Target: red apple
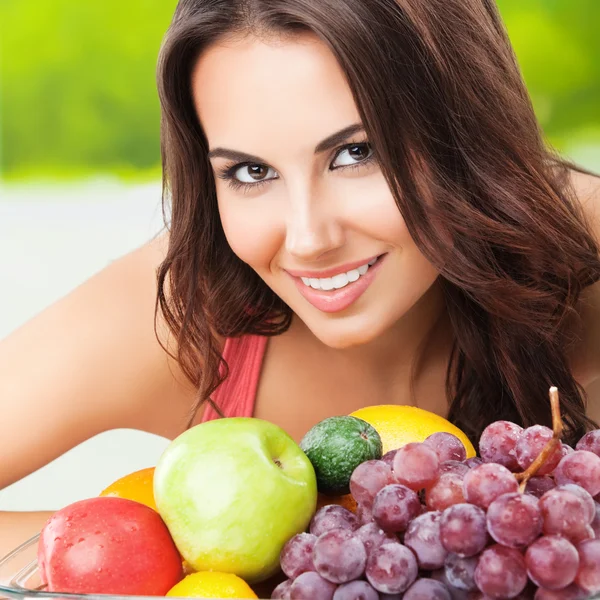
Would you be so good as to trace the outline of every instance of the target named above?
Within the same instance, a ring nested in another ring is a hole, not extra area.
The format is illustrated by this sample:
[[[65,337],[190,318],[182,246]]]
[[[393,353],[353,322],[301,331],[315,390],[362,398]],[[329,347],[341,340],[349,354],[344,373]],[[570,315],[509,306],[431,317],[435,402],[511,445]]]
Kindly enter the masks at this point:
[[[97,497],[76,502],[56,512],[47,522],[41,532],[38,549],[38,562],[41,580],[50,592],[89,593],[164,596],[183,576],[181,557],[165,524],[157,512],[139,502],[117,497]]]

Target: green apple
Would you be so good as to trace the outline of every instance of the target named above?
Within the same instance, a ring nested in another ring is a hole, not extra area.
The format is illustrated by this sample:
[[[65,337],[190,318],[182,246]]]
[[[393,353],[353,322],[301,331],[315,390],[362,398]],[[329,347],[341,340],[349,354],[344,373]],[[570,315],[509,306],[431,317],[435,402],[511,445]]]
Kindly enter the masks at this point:
[[[231,572],[252,583],[266,579],[279,570],[279,555],[283,546],[292,536],[305,530],[316,508],[317,497],[316,476],[312,464],[296,442],[281,428],[267,421],[255,418],[235,417],[214,420],[192,427],[173,440],[159,459],[154,476],[154,494],[158,511],[165,522],[181,554],[196,571],[209,570]]]

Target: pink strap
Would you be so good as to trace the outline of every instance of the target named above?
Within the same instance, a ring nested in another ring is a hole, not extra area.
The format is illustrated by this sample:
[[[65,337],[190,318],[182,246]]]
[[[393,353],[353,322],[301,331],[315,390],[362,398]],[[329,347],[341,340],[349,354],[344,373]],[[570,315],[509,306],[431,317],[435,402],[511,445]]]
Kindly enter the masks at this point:
[[[249,417],[253,416],[257,389],[264,355],[269,337],[257,335],[246,335],[241,337],[226,338],[223,352],[223,356],[229,366],[229,377],[212,393],[212,399],[226,417],[244,416]],[[218,413],[207,403],[202,418],[202,423],[219,417]]]

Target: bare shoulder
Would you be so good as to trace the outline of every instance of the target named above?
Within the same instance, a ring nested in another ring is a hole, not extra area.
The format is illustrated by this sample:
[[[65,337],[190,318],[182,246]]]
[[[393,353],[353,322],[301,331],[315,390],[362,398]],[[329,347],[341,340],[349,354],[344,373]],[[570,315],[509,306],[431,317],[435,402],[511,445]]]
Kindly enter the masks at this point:
[[[581,313],[583,330],[579,364],[580,368],[580,381],[588,393],[589,401],[589,416],[600,423],[600,281],[582,292],[581,305]],[[600,177],[571,170],[571,181],[577,197],[590,224],[592,231],[600,243]]]
[[[156,315],[156,330],[149,331],[149,324],[154,322],[154,312],[158,290],[156,278],[158,269],[167,255],[169,239],[165,232],[123,260],[130,263],[123,273],[127,277],[127,271],[131,271],[131,276],[139,278],[140,294],[139,308],[141,317],[139,324],[146,337],[145,342],[145,350],[153,354],[155,377],[149,379],[150,388],[146,387],[147,391],[145,396],[139,396],[136,414],[136,428],[160,435],[172,439],[183,432],[190,411],[197,398],[197,390],[189,381],[177,361],[177,345],[160,311]],[[226,339],[212,330],[218,346],[222,349]],[[201,406],[196,413],[193,424],[200,422],[205,407]],[[169,296],[168,277],[165,283],[165,296]]]
[[[132,362],[132,368],[138,368],[142,379],[138,381],[137,393],[130,396],[131,427],[172,439],[183,432],[189,411],[196,400],[197,390],[187,378],[176,359],[178,347],[160,310],[155,313],[157,294],[157,272],[167,254],[169,241],[166,231],[135,251],[124,257],[115,266],[124,285],[129,287],[131,297],[129,301],[124,301],[125,310],[130,320],[130,334],[131,345],[129,351],[138,353],[138,359]],[[217,341],[222,347],[225,340],[216,334]],[[164,292],[168,298],[169,289],[167,277]],[[196,422],[201,418],[203,407],[196,414]]]
[[[167,238],[162,235],[113,262],[26,323],[0,342],[0,413],[2,417],[3,433],[0,437],[0,456],[11,456],[6,468],[0,469],[0,488],[30,473],[87,439],[109,429],[130,428],[151,432],[171,439],[183,431],[196,391],[170,353],[176,356],[176,348],[164,319],[158,318],[155,332],[155,312],[157,293],[157,271],[166,254]]]
[[[570,170],[571,180],[579,196],[584,199],[589,199],[594,195],[600,193],[600,175],[594,174],[584,173],[574,170]]]
[[[590,221],[590,223],[599,240],[600,240],[600,176],[592,175],[571,170],[571,181],[577,197],[581,204],[586,215]]]

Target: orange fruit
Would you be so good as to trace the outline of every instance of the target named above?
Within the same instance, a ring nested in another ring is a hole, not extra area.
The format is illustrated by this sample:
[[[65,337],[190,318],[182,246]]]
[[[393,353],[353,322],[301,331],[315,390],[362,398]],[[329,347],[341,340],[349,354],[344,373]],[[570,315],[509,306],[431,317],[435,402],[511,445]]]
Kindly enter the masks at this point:
[[[114,482],[100,493],[100,496],[111,496],[129,499],[139,502],[157,511],[157,509],[154,498],[153,487],[153,479],[155,467],[150,467],[128,474]]]
[[[181,581],[174,586],[167,592],[166,596],[192,597],[217,599],[227,599],[231,598],[240,599],[254,599],[259,598],[244,580],[235,574],[212,571],[202,571],[188,575]]]
[[[352,413],[350,415],[362,419],[372,425],[378,432],[382,441],[384,454],[390,450],[398,448],[410,442],[422,442],[430,435],[436,432],[448,432],[459,438],[465,446],[468,457],[476,456],[476,451],[466,434],[447,420],[436,414],[413,406],[391,405],[376,405],[362,408]]]
[[[354,513],[356,510],[357,504],[355,500],[351,494],[342,495],[334,496],[328,496],[324,494],[319,493],[317,499],[317,510],[326,505],[333,504],[337,504],[349,510]]]

